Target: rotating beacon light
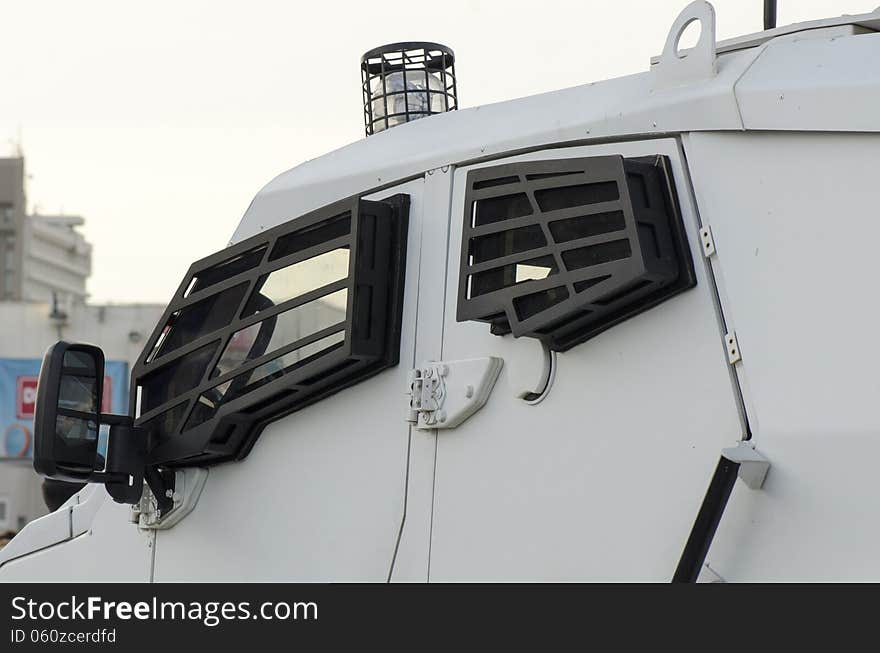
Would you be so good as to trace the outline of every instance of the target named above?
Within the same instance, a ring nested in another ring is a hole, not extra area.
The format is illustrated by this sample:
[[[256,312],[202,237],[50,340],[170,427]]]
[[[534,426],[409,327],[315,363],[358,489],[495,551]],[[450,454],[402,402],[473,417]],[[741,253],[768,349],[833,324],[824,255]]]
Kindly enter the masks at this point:
[[[454,52],[444,45],[427,42],[404,42],[382,46],[369,51],[362,56],[361,63],[365,126],[367,136],[407,122],[458,108],[454,67]]]

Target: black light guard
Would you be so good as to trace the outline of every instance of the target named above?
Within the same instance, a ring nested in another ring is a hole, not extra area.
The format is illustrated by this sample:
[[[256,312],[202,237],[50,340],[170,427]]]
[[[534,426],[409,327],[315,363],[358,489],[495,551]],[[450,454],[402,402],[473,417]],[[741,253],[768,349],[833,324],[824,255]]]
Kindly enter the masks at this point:
[[[397,195],[381,201],[348,199],[323,208],[266,231],[193,264],[159,322],[132,371],[131,409],[136,425],[150,430],[148,463],[168,466],[207,465],[246,457],[265,425],[398,363],[405,267],[409,196]],[[347,274],[324,285],[299,292],[290,289],[290,297],[272,301],[267,288],[274,283],[272,273],[287,274],[295,264],[328,261],[322,269],[329,269],[347,254]],[[303,306],[313,307],[330,297],[344,297],[345,313],[308,332],[279,340],[280,325]],[[242,360],[230,364],[236,353]],[[242,354],[242,339],[248,351]]]

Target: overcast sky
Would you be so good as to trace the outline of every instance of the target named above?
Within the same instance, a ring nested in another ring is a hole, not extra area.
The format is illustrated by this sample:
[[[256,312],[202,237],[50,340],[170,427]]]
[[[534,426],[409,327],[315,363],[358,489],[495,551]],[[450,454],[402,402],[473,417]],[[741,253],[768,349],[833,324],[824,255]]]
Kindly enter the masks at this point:
[[[375,46],[401,40],[431,40],[449,45],[455,50],[461,106],[469,107],[647,70],[650,56],[660,53],[668,30],[687,0],[624,1],[496,0],[295,2],[155,0],[151,2],[0,0],[0,14],[4,27],[0,43],[0,145],[22,141],[29,178],[27,191],[30,208],[83,215],[85,236],[94,244],[93,275],[88,285],[93,302],[167,302],[191,262],[225,246],[254,194],[279,172],[363,137],[359,69],[359,55]],[[880,0],[780,0],[779,24],[871,11]],[[762,0],[715,0],[718,39],[761,30]]]

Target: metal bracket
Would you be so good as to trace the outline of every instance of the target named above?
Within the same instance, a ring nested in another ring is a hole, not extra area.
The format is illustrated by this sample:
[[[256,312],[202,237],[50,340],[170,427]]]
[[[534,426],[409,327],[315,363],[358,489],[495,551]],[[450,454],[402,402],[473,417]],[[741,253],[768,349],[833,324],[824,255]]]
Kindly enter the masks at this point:
[[[715,12],[712,5],[702,0],[698,0],[689,4],[679,15],[669,31],[664,48],[658,62],[651,69],[654,79],[653,87],[657,89],[682,85],[713,78],[716,72]],[[693,21],[699,21],[701,30],[699,40],[695,46],[687,50],[679,50],[679,42],[684,31]]]
[[[456,427],[480,409],[487,402],[503,364],[503,360],[495,356],[446,362],[428,362],[411,371],[409,383],[409,421],[418,429],[448,429]]]
[[[741,352],[738,343],[735,332],[732,331],[725,334],[725,344],[727,352],[729,364],[733,365],[742,360]]]
[[[753,445],[746,441],[742,441],[735,447],[722,449],[722,456],[728,460],[739,465],[738,476],[751,489],[761,489],[771,464],[763,455],[756,451]]]
[[[700,237],[703,248],[703,254],[705,258],[709,258],[716,253],[716,248],[710,226],[707,226],[700,229]]]
[[[750,489],[759,489],[763,486],[770,464],[764,456],[757,452],[749,441],[740,441],[736,447],[723,449],[721,455],[671,581],[693,583],[697,581],[713,539],[737,479],[741,478]]]
[[[193,510],[201,494],[208,476],[208,469],[204,468],[193,467],[180,470],[174,470],[174,489],[167,490],[166,500],[174,503],[167,511],[160,511],[156,496],[146,487],[140,503],[132,506],[132,521],[137,522],[140,528],[146,530],[157,530],[170,528],[179,522]]]

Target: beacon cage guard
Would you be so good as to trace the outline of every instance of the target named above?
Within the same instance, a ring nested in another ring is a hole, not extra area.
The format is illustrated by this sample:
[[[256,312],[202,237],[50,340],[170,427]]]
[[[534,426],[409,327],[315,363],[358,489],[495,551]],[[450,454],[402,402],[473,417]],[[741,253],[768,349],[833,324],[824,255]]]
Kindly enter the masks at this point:
[[[136,425],[149,431],[148,463],[167,466],[211,464],[245,457],[266,424],[398,363],[409,203],[408,195],[396,195],[383,201],[348,199],[313,212],[259,234],[193,264],[146,345],[132,372],[132,410]]]
[[[696,279],[667,159],[661,156],[626,158],[619,156],[590,157],[516,163],[474,169],[467,174],[458,296],[457,321],[488,321],[492,334],[534,337],[544,341],[551,350],[564,351],[696,284]]]
[[[453,51],[446,46],[428,42],[402,42],[379,47],[364,54],[361,59],[362,85],[366,136],[406,122],[457,109],[458,105]]]

